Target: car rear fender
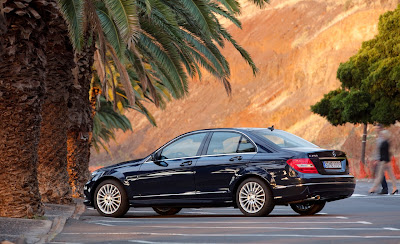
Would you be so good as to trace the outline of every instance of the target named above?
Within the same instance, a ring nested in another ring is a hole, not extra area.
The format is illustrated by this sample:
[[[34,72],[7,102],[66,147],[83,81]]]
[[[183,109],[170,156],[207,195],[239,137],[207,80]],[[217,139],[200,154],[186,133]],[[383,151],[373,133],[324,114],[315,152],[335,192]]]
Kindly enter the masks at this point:
[[[233,196],[233,200],[235,195],[238,187],[239,187],[240,183],[249,178],[254,177],[259,178],[265,181],[270,189],[272,194],[272,189],[270,184],[272,177],[272,175],[265,170],[266,169],[255,167],[249,167],[251,168],[247,168],[243,169],[236,174],[235,175],[232,179],[230,185],[230,190]]]

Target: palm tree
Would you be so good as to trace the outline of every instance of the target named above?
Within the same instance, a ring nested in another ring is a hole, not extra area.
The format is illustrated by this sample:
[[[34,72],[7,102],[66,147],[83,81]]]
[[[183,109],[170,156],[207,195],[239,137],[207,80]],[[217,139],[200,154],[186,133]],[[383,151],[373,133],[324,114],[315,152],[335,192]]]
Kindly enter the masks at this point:
[[[0,122],[2,126],[0,133],[0,173],[0,216],[17,217],[31,217],[44,214],[38,187],[37,174],[38,149],[42,106],[45,92],[46,68],[46,45],[50,34],[47,24],[54,17],[51,13],[56,12],[55,4],[50,2],[47,5],[44,1],[28,0],[23,0],[16,2],[9,0],[0,2],[0,111]]]
[[[105,49],[109,50],[115,63],[119,73],[130,104],[135,104],[134,96],[124,63],[130,63],[136,72],[142,89],[149,92],[151,99],[159,106],[159,102],[155,84],[162,83],[176,99],[187,94],[187,84],[188,76],[201,75],[198,64],[202,65],[205,69],[220,79],[229,94],[231,90],[229,80],[230,72],[228,64],[215,43],[222,47],[224,46],[224,40],[231,42],[249,64],[255,74],[257,70],[250,56],[230,35],[220,24],[216,16],[217,14],[229,19],[240,27],[240,23],[234,16],[240,10],[238,2],[221,0],[217,1],[204,0],[200,1],[176,1],[154,0],[149,1],[137,0],[136,2],[120,1],[94,1],[95,5],[85,4],[86,10],[91,9],[91,21],[95,26],[100,54],[99,57],[106,63]],[[80,120],[88,123],[81,123],[79,129],[68,133],[68,147],[69,151],[68,162],[68,168],[73,191],[75,196],[79,195],[88,175],[88,160],[90,151],[89,140],[91,129],[89,106],[86,102],[81,102],[85,106],[72,106],[72,108],[82,108]],[[69,24],[72,41],[76,40],[75,47],[79,46],[80,42],[77,33],[83,32],[70,23],[77,19],[75,15],[67,13],[68,5],[63,5],[63,11]],[[81,99],[87,101],[89,74],[89,65],[83,68],[78,65],[78,69],[86,72],[85,86],[80,81],[81,87],[84,87]],[[265,0],[253,0],[257,4],[262,5],[268,1]],[[152,68],[145,70],[143,62],[148,63]],[[136,16],[139,20],[141,29],[137,29]],[[85,57],[92,57],[93,52],[86,52]],[[97,16],[93,13],[95,8]],[[131,8],[134,2],[135,8]],[[91,62],[86,60],[85,64]]]
[[[69,181],[69,176],[67,170],[67,142],[68,112],[68,90],[73,84],[73,79],[72,70],[75,66],[73,49],[68,38],[67,28],[64,20],[60,14],[50,22],[47,25],[51,34],[48,39],[47,46],[47,63],[48,71],[46,81],[46,97],[43,105],[42,114],[42,120],[40,132],[40,137],[38,153],[39,157],[38,168],[38,175],[39,187],[43,202],[58,203],[70,203],[72,200],[72,193],[69,184],[64,183]]]

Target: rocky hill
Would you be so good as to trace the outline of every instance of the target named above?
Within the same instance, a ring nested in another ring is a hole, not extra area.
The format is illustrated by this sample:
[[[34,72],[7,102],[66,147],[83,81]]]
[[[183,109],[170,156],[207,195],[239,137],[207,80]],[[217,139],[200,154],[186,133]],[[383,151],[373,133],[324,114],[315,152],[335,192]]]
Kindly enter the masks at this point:
[[[106,165],[124,160],[145,156],[172,138],[185,132],[197,129],[221,127],[265,127],[273,125],[277,128],[289,131],[320,146],[345,150],[354,163],[360,161],[360,155],[362,127],[350,125],[333,127],[324,119],[310,112],[310,106],[320,100],[325,93],[338,87],[340,83],[336,78],[336,72],[339,64],[355,54],[363,41],[373,38],[376,33],[379,16],[386,11],[395,9],[400,1],[388,0],[271,0],[271,4],[261,10],[246,1],[242,1],[243,9],[241,19],[243,26],[242,30],[232,26],[227,27],[239,43],[249,51],[260,71],[255,78],[250,69],[231,45],[227,46],[223,52],[229,61],[232,72],[231,81],[233,89],[232,96],[227,96],[222,85],[214,78],[206,74],[201,81],[197,80],[192,81],[190,87],[190,95],[183,99],[170,102],[164,111],[148,105],[157,121],[158,127],[152,127],[143,115],[133,112],[128,114],[134,128],[134,132],[118,133],[118,141],[109,145],[113,155],[107,155],[104,151],[99,154],[92,151],[91,165]],[[400,131],[400,125],[395,125],[389,129],[394,135],[394,154],[400,155],[398,136]],[[370,156],[373,147],[374,133],[370,133],[367,151]]]

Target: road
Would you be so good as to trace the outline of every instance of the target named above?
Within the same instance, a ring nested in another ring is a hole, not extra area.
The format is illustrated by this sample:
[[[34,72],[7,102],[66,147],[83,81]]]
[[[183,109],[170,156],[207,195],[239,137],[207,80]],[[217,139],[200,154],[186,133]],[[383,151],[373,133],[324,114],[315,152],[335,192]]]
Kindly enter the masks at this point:
[[[151,208],[132,208],[124,218],[107,218],[99,216],[95,209],[87,209],[78,220],[69,219],[62,232],[53,239],[51,243],[139,243],[146,244],[195,243],[344,243],[400,243],[400,195],[371,195],[366,194],[371,183],[358,181],[355,193],[351,198],[328,203],[318,215],[304,217],[297,214],[288,206],[276,206],[272,213],[267,217],[252,218],[243,216],[238,209],[226,208],[183,209],[178,215],[165,217],[157,215]]]

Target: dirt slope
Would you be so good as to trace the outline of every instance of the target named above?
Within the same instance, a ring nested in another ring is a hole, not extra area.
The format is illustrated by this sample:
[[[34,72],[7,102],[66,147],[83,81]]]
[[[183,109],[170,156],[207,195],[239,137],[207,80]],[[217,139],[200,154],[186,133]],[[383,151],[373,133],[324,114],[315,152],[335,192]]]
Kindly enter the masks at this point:
[[[134,128],[134,132],[118,133],[118,142],[111,145],[112,157],[103,152],[99,154],[92,152],[91,165],[104,165],[134,158],[143,157],[172,138],[185,132],[197,129],[220,127],[266,127],[272,125],[296,134],[323,147],[328,147],[345,150],[354,161],[359,161],[361,126],[348,125],[339,127],[330,126],[324,119],[310,112],[310,106],[322,98],[323,94],[338,87],[340,83],[336,78],[336,71],[340,62],[344,62],[360,48],[363,41],[373,38],[377,31],[377,25],[380,14],[396,8],[398,1],[348,0],[271,0],[272,4],[260,10],[244,1],[242,17],[243,30],[229,25],[230,31],[240,44],[250,52],[260,71],[255,78],[251,70],[230,45],[223,50],[231,66],[233,93],[231,97],[227,96],[222,85],[210,75],[204,75],[202,81],[195,80],[191,83],[189,96],[181,100],[171,102],[163,112],[149,105],[158,123],[158,127],[154,128],[139,114],[132,112],[128,114]],[[400,126],[393,126],[390,130],[398,136],[400,130]],[[395,140],[396,154],[399,150],[399,142]],[[373,142],[375,138],[371,134],[369,142]],[[369,143],[368,152],[372,150],[373,145]]]

